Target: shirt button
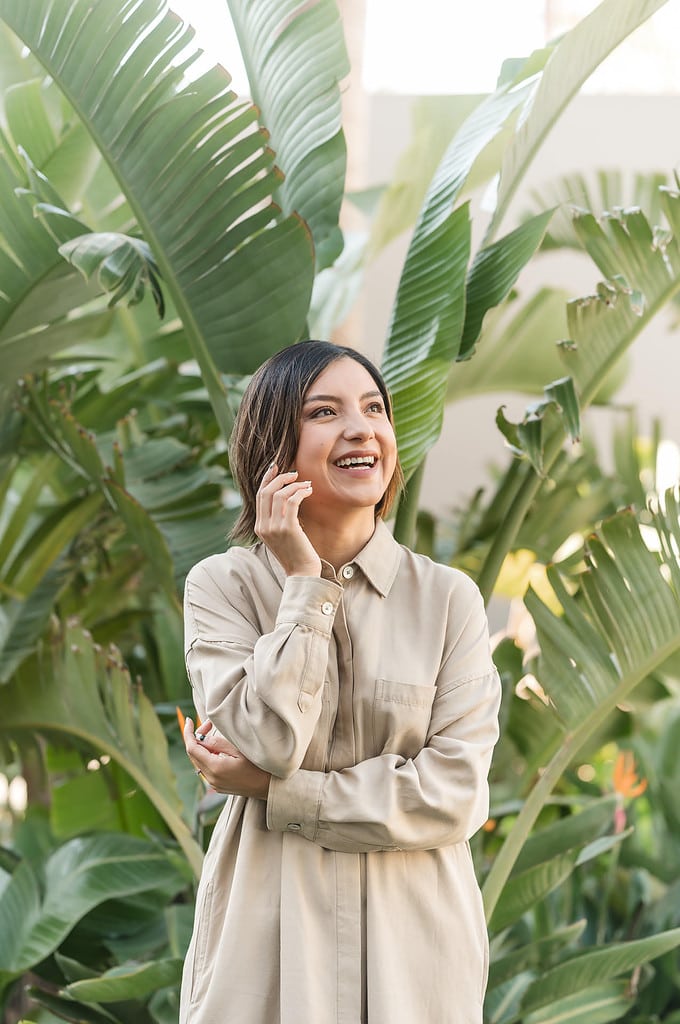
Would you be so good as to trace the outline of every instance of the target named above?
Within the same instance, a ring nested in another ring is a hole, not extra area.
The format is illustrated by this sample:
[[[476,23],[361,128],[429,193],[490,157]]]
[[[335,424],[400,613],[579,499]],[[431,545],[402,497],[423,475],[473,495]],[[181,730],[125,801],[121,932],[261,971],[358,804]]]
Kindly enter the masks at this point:
[[[329,615],[333,614],[334,608],[333,604],[329,601],[322,603],[321,610],[324,615]]]
[[[287,824],[287,829],[293,831],[300,831],[302,827],[300,823],[299,823],[292,822]]]
[[[343,577],[348,580],[352,578],[355,571],[353,565],[345,565],[341,571]]]

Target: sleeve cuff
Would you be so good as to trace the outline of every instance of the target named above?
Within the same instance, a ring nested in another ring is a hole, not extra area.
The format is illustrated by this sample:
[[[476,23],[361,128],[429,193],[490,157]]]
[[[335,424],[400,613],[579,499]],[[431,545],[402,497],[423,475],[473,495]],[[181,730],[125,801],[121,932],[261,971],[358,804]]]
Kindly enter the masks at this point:
[[[291,832],[300,834],[313,841],[316,837],[324,776],[322,772],[299,770],[288,779],[272,778],[270,783],[267,804],[267,826],[270,831]]]
[[[277,617],[277,625],[294,623],[305,625],[327,635],[331,633],[336,612],[342,598],[342,588],[338,583],[318,577],[293,576],[286,579]]]

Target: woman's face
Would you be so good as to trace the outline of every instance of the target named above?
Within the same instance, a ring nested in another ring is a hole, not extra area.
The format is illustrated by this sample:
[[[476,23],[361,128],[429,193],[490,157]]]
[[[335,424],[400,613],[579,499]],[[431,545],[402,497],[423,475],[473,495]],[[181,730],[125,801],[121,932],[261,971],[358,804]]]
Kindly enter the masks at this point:
[[[330,364],[312,383],[303,401],[298,448],[293,466],[298,472],[298,479],[312,481],[313,493],[303,502],[300,518],[312,517],[315,511],[344,510],[366,508],[372,511],[382,497],[395,471],[397,455],[395,435],[382,397],[376,383],[366,369],[352,358],[341,357]]]

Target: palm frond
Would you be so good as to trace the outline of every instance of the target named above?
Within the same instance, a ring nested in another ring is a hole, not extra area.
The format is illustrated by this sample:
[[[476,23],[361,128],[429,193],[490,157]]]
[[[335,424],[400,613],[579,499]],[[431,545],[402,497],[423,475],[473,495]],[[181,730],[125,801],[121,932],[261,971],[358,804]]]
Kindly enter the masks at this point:
[[[339,12],[335,0],[319,0],[301,5],[297,0],[228,0],[250,84],[252,97],[259,111],[260,125],[268,130],[278,164],[285,175],[277,196],[284,213],[298,212],[309,226],[315,245],[317,270],[330,266],[342,250],[342,238],[338,221],[344,190],[346,147],[341,125],[340,82],[350,71]]]
[[[562,746],[544,769],[496,859],[484,887],[487,910],[491,913],[533,824],[557,780],[588,739],[641,681],[680,650],[680,500],[672,489],[664,495],[663,504],[653,510],[654,551],[649,549],[632,510],[625,510],[606,520],[587,544],[586,565],[575,594],[573,577],[566,581],[555,567],[549,570],[549,579],[563,612],[555,615],[531,588],[525,601],[536,625],[541,652],[535,672],[555,710],[565,732]]]
[[[250,372],[272,351],[298,338],[303,330],[313,276],[313,252],[308,230],[298,216],[281,217],[271,198],[281,181],[252,105],[239,100],[229,88],[229,75],[217,66],[190,78],[199,51],[192,47],[192,32],[158,0],[94,0],[38,0],[27,5],[0,0],[0,16],[29,48],[66,97],[118,181],[153,255],[197,358],[208,359],[225,372]]]

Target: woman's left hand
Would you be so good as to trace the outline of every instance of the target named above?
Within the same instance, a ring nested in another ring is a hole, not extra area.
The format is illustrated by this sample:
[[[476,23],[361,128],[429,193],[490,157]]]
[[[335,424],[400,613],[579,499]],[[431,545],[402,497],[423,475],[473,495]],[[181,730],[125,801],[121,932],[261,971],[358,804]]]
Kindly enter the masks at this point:
[[[184,728],[184,740],[187,753],[195,768],[216,792],[262,799],[267,799],[271,775],[249,761],[227,740],[215,729],[210,721],[201,724],[200,735],[205,738],[200,742],[196,737],[193,721],[187,717]]]

